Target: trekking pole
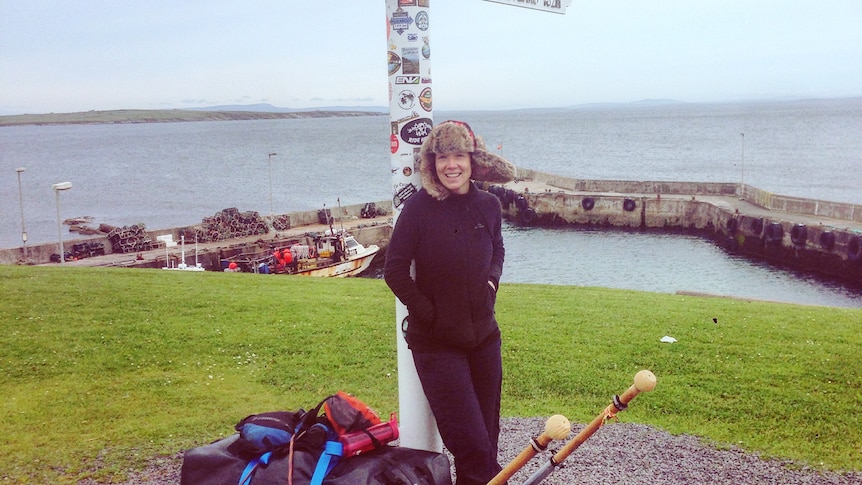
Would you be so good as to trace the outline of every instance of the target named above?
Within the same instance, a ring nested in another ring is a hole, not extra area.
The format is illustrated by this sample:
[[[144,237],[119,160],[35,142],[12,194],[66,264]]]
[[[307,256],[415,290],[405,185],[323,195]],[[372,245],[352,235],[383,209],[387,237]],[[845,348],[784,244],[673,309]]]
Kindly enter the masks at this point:
[[[565,416],[559,415],[552,415],[546,422],[544,432],[537,437],[531,439],[527,447],[490,481],[487,485],[501,485],[509,479],[538,453],[547,449],[548,444],[552,441],[566,438],[571,431],[571,425],[569,420]]]
[[[634,383],[620,396],[615,395],[611,404],[600,414],[555,454],[544,465],[521,485],[537,485],[549,475],[573,452],[608,420],[614,418],[617,412],[627,410],[627,404],[641,392],[648,392],[653,390],[657,382],[656,377],[650,370],[641,370],[634,377]]]

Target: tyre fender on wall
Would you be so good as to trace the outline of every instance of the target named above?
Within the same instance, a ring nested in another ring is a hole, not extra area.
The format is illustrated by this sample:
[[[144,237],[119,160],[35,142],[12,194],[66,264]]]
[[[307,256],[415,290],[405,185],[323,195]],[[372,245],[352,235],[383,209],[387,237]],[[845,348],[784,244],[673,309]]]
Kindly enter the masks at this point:
[[[756,218],[751,220],[750,227],[751,231],[753,235],[758,236],[760,235],[763,228],[763,218]]]
[[[628,212],[634,211],[636,207],[636,202],[632,199],[625,199],[623,205],[623,209]]]
[[[584,210],[589,211],[593,209],[595,204],[595,200],[593,198],[589,197],[585,197],[582,201],[581,205]]]
[[[807,227],[803,224],[795,224],[791,230],[791,240],[795,245],[804,246],[806,242],[807,238]]]
[[[765,234],[766,242],[771,243],[780,243],[784,236],[782,223],[777,222],[773,222],[768,225],[765,230]]]
[[[825,249],[830,250],[834,248],[835,242],[835,234],[831,231],[824,231],[819,238],[820,245]]]

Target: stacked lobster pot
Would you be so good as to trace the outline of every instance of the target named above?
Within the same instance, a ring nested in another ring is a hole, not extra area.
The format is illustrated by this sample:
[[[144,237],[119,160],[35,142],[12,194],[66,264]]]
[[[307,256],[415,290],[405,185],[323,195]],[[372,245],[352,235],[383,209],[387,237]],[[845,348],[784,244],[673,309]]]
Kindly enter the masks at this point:
[[[286,215],[280,215],[273,218],[272,224],[274,229],[278,231],[282,231],[290,229],[291,225],[290,220],[290,216],[285,214]]]
[[[241,212],[235,208],[226,208],[212,216],[205,217],[201,224],[190,228],[191,234],[186,233],[186,239],[201,242],[217,242],[235,238],[266,234],[269,230],[267,223],[256,211]]]
[[[126,253],[149,250],[153,248],[153,242],[143,225],[134,224],[130,226],[115,227],[106,234],[112,246],[112,252],[117,253]]]
[[[93,241],[89,241],[87,242],[77,243],[72,245],[72,250],[69,254],[73,257],[79,259],[96,256],[101,256],[105,255],[105,250],[103,242]]]

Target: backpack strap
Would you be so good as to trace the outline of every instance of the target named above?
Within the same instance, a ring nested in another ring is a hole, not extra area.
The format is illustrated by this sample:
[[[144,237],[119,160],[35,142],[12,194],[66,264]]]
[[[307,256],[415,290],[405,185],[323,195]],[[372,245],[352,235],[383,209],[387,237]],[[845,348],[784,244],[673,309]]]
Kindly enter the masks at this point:
[[[341,443],[337,441],[327,441],[324,450],[317,463],[314,473],[310,482],[310,485],[321,485],[325,477],[338,462],[338,458],[342,456],[343,452],[343,447]]]
[[[317,419],[321,409],[329,398],[336,396],[334,394],[329,396],[328,396],[317,404],[315,407],[304,413],[297,428],[297,432],[303,429],[308,429],[312,427],[315,423]]]
[[[241,475],[238,485],[249,485],[255,471],[260,464],[266,465],[268,464],[272,454],[272,452],[267,452],[260,456],[251,460],[247,465]]]

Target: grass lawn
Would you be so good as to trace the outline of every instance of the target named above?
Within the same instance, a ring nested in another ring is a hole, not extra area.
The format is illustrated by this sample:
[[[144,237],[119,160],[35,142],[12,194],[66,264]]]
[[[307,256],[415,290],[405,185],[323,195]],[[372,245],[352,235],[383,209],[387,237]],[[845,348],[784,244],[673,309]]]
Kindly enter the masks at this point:
[[[232,433],[234,423],[254,412],[308,408],[337,389],[351,392],[386,416],[398,410],[394,299],[383,281],[370,279],[334,279],[216,273],[194,273],[120,269],[0,266],[0,393],[0,434],[0,481],[72,484],[84,478],[117,482],[155,456],[170,455]],[[862,351],[862,310],[804,306],[593,288],[535,285],[502,285],[496,307],[504,336],[503,415],[528,417],[564,414],[574,422],[588,422],[630,384],[636,371],[647,367],[659,378],[656,390],[638,397],[619,420],[647,424],[675,433],[694,434],[720,447],[729,445],[832,470],[862,470]],[[672,344],[659,342],[665,334],[679,340]]]

